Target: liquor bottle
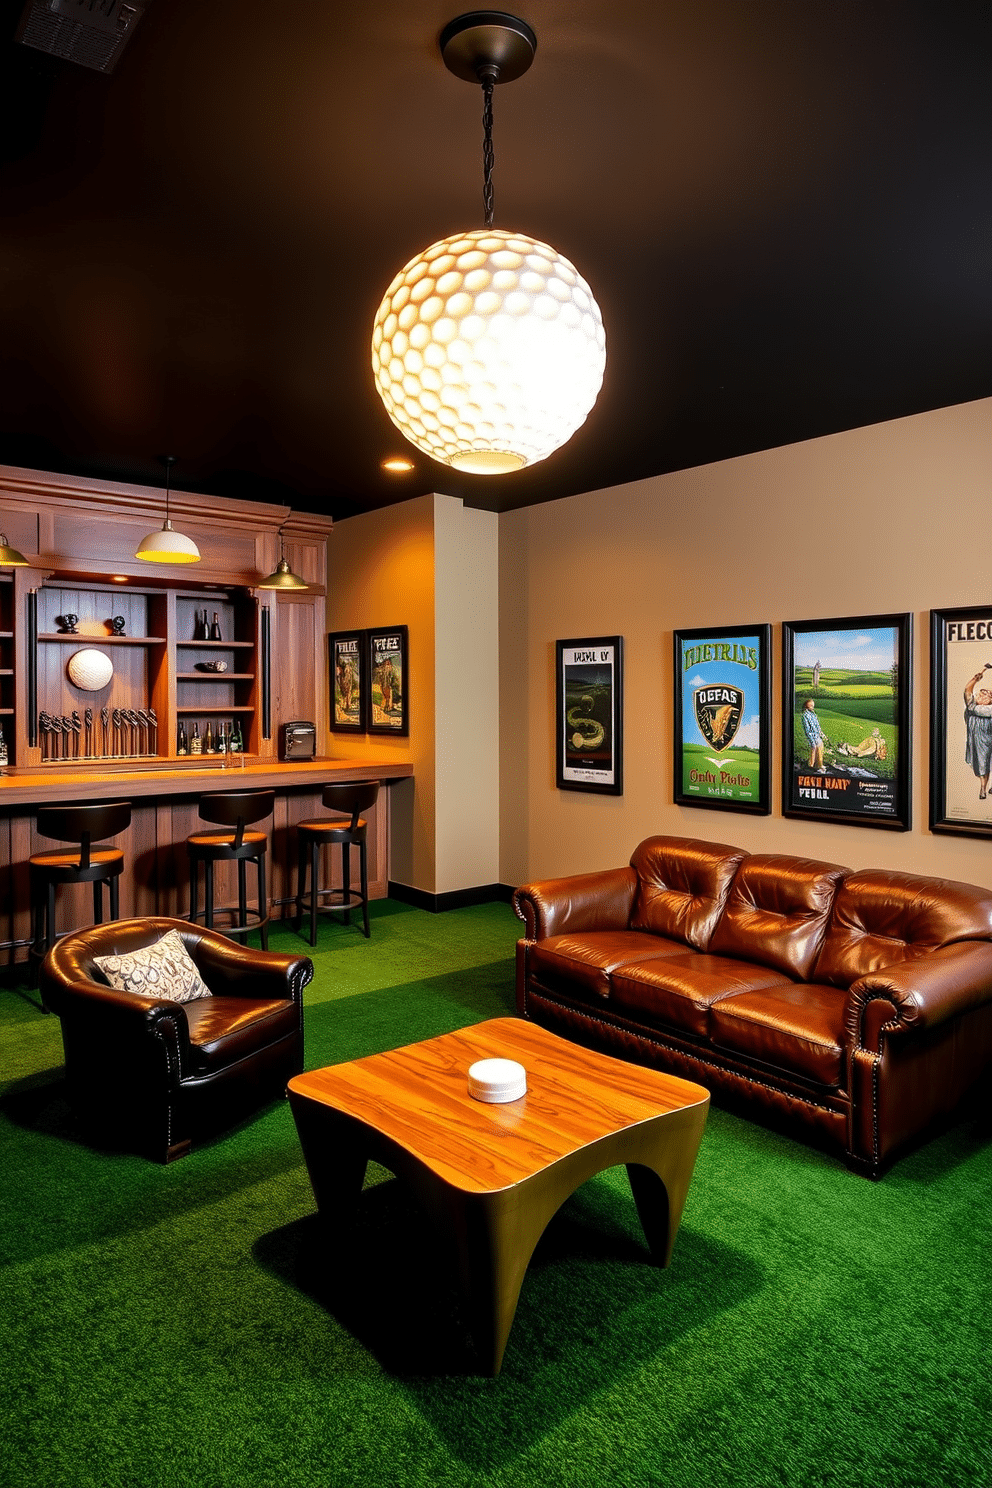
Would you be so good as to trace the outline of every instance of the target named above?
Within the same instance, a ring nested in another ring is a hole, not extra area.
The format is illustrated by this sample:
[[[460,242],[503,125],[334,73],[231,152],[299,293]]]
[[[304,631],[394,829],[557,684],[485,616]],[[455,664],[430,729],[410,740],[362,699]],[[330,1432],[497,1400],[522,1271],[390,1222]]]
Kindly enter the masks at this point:
[[[222,755],[226,755],[228,748],[226,733],[227,726],[223,721],[219,727],[215,742],[215,753]]]
[[[203,744],[203,751],[206,755],[215,753],[215,743],[209,719],[206,726]]]
[[[200,737],[198,721],[194,722],[192,735],[189,746],[191,755],[198,755],[202,754],[202,741]]]
[[[189,746],[185,723],[181,721],[178,728],[177,751],[177,756],[187,756],[189,752]]]
[[[230,737],[229,748],[232,753],[242,753],[242,744],[240,728],[240,721],[234,721],[231,726],[231,733]]]
[[[214,612],[213,619],[209,632],[209,639],[216,641],[222,640],[222,635],[219,620],[218,612]]]
[[[203,640],[208,638],[207,611],[203,611],[202,618],[199,609],[197,609],[193,635],[193,640]]]

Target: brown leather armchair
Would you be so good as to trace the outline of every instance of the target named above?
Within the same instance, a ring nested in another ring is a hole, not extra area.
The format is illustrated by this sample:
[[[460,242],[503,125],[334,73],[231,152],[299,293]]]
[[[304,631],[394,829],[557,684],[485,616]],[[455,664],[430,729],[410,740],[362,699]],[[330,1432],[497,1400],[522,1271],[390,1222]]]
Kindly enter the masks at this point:
[[[40,988],[45,1005],[61,1019],[69,1097],[83,1127],[103,1141],[141,1150],[165,1163],[188,1153],[194,1136],[226,1126],[284,1091],[289,1078],[303,1069],[302,992],[314,974],[310,957],[255,950],[235,943],[219,933],[178,919],[156,917],[103,923],[65,936],[50,950],[40,968]],[[153,944],[171,929],[176,929],[212,996],[185,1004],[111,988],[95,965],[94,956],[128,953]]]

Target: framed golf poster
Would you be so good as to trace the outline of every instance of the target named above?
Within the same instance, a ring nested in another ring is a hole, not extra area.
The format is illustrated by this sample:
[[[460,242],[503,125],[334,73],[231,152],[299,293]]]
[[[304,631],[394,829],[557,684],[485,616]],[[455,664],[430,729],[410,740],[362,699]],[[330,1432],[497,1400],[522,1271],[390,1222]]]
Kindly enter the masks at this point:
[[[911,617],[906,614],[783,623],[783,813],[787,816],[906,831],[910,827],[911,695]]]
[[[623,640],[621,636],[556,641],[556,788],[615,795],[623,794]]]
[[[332,731],[349,732],[363,732],[365,727],[365,634],[361,630],[330,633],[328,637],[329,650],[330,700],[330,727]]]
[[[992,837],[992,612],[992,605],[931,611],[930,819],[931,831],[970,836]]]
[[[366,728],[369,733],[407,736],[409,732],[409,686],[407,653],[408,631],[405,625],[366,630],[368,671]]]
[[[674,631],[674,803],[756,814],[770,813],[770,625]]]

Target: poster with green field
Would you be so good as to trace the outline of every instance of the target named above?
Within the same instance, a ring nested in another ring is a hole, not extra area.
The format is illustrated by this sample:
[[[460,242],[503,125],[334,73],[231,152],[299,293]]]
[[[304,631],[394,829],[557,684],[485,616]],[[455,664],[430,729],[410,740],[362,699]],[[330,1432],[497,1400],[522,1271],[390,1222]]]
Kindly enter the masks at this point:
[[[862,824],[908,827],[908,682],[909,616],[894,616],[824,625],[784,627],[787,696],[785,714],[791,721],[791,750],[787,748],[784,785],[786,811],[806,815],[842,816]]]
[[[766,739],[769,708],[769,627],[761,626],[747,630],[675,632],[676,706],[675,802],[765,813],[768,809],[768,751]]]

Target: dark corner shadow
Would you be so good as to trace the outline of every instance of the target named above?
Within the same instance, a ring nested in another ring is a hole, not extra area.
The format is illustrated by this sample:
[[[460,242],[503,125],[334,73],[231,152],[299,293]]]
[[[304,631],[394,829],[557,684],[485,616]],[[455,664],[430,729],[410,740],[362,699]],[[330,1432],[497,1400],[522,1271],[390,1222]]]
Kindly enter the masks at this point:
[[[443,1034],[476,1022],[515,1013],[514,960],[505,958],[495,962],[416,981],[308,1005],[305,1010],[306,1068],[357,1058]]]
[[[992,1135],[991,1087],[987,1084],[980,1090],[973,1091],[960,1110],[923,1143],[896,1161],[882,1177],[882,1183],[903,1182],[914,1186],[929,1186],[952,1173],[975,1155],[988,1149]]]
[[[5,1233],[4,1246],[15,1260],[26,1260],[114,1234],[131,1234],[156,1226],[171,1215],[188,1213],[259,1182],[303,1166],[302,1155],[290,1125],[278,1141],[268,1128],[255,1139],[251,1128],[272,1109],[268,1105],[221,1131],[204,1135],[189,1155],[169,1167],[119,1144],[101,1141],[86,1133],[77,1122],[66,1096],[64,1068],[59,1066],[11,1083],[0,1099],[0,1117],[25,1133],[21,1146],[8,1152],[9,1169],[18,1161],[31,1182],[9,1187],[0,1227]],[[30,1211],[32,1223],[19,1223]]]
[[[745,1253],[682,1226],[669,1270],[654,1267],[641,1237],[632,1197],[601,1174],[570,1198],[547,1227],[527,1271],[500,1376],[494,1380],[475,1375],[475,1358],[453,1284],[452,1259],[440,1251],[431,1225],[403,1185],[393,1179],[364,1190],[354,1215],[341,1225],[314,1214],[259,1237],[252,1249],[261,1267],[307,1296],[335,1318],[396,1379],[456,1455],[474,1469],[492,1469],[517,1457],[583,1404],[727,1309],[735,1307],[764,1284],[760,1267]]]

